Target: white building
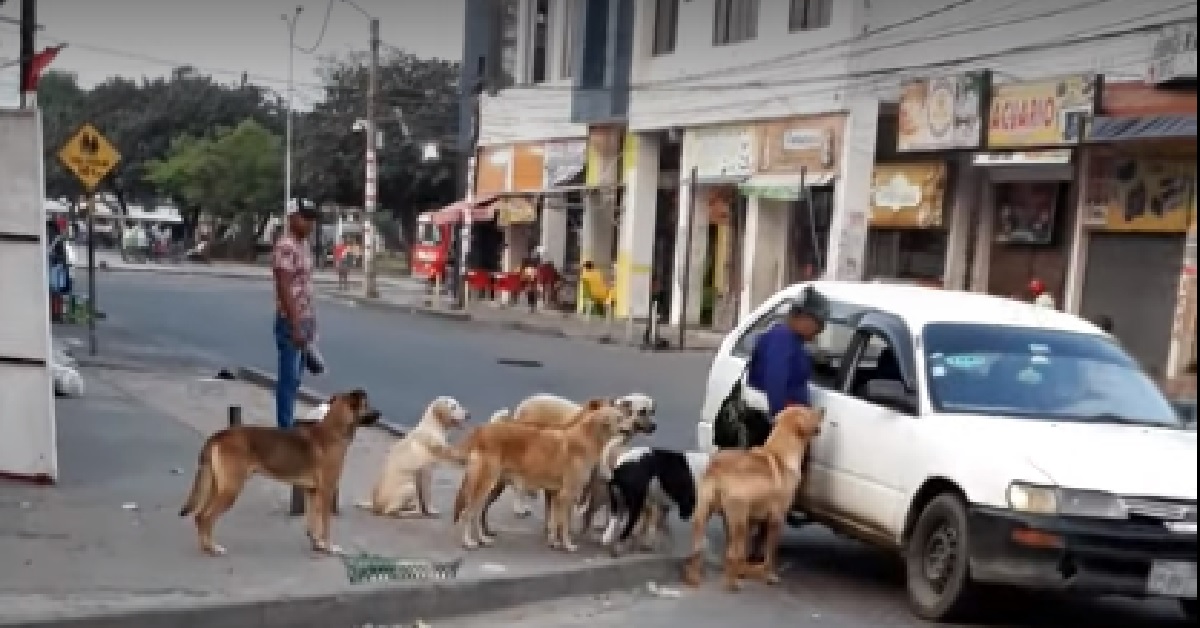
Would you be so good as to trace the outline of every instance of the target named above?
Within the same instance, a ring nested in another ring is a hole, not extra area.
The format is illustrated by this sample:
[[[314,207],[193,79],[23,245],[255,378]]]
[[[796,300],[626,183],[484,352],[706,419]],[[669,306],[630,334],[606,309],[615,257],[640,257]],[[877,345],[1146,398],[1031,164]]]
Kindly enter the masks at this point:
[[[668,306],[673,322],[681,319],[683,294],[688,293],[687,319],[723,327],[750,310],[776,289],[812,272],[854,279],[877,275],[911,275],[953,287],[1009,293],[1022,291],[1034,267],[1066,308],[1089,314],[1085,272],[1088,244],[1111,238],[1078,219],[1083,142],[1019,129],[987,129],[987,108],[1043,95],[1064,107],[1071,96],[1054,91],[1077,87],[1091,99],[1070,106],[1085,119],[1100,115],[1190,114],[1194,136],[1195,90],[1186,90],[1182,104],[1147,82],[1148,66],[1168,48],[1183,55],[1176,69],[1194,82],[1196,6],[1172,1],[1096,2],[1061,0],[1025,3],[936,0],[515,0],[526,28],[518,29],[511,65],[517,69],[517,85],[482,100],[481,143],[490,150],[520,142],[589,137],[582,252],[600,261],[614,261],[620,314],[645,315],[652,272],[672,288]],[[990,71],[972,101],[980,106],[969,127],[974,141],[915,143],[899,132],[902,84],[926,91],[971,71]],[[1041,249],[997,246],[995,207],[1021,182],[1054,183],[1060,225]],[[1147,255],[1175,265],[1189,219],[1179,225],[1115,228],[1108,231],[1170,233],[1161,245],[1124,238],[1117,247],[1144,246]],[[613,260],[605,259],[604,223],[611,215],[619,224]],[[548,11],[549,39],[535,41],[537,6]],[[544,48],[549,71],[539,83],[528,74]],[[1191,37],[1163,38],[1163,27],[1189,22]],[[696,208],[688,195],[691,169],[698,171]],[[896,200],[916,191],[920,212]],[[1153,321],[1129,314],[1129,326],[1152,325]],[[1028,155],[1029,150],[1066,149],[1067,153]],[[1069,126],[1069,117],[1058,116],[1051,126]],[[916,174],[924,178],[922,186],[905,186]],[[677,280],[688,269],[690,289]],[[880,211],[879,202],[893,203],[892,212]],[[1115,306],[1111,297],[1092,298]]]

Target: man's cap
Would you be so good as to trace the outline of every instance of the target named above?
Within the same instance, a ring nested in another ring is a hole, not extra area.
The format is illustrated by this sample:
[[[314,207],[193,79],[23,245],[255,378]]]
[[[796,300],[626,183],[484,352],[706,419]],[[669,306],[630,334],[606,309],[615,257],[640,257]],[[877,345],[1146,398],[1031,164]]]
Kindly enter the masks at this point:
[[[806,315],[823,322],[827,320],[830,314],[827,300],[818,292],[810,286],[805,288],[799,297],[791,303],[789,314],[793,316]]]

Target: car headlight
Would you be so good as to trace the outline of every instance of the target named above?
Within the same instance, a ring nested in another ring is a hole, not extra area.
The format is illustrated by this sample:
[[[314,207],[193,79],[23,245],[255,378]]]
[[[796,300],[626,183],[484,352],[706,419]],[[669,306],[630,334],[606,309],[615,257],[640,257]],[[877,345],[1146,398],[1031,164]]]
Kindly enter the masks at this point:
[[[1066,489],[1019,482],[1015,482],[1008,487],[1007,500],[1010,508],[1017,511],[1035,514],[1053,514],[1078,517],[1114,519],[1125,519],[1128,515],[1124,502],[1120,497],[1104,492]]]

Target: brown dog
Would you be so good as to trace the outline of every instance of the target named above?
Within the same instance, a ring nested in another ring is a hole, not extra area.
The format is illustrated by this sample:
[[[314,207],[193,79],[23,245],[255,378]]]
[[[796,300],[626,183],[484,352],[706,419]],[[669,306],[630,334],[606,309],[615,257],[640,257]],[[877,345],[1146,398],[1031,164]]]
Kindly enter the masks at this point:
[[[613,460],[627,447],[632,437],[638,433],[651,434],[656,431],[655,417],[655,405],[653,399],[641,393],[634,393],[613,399],[612,404],[634,418],[634,428],[631,434],[617,437],[605,446],[605,452],[590,479],[576,510],[582,517],[582,530],[586,531],[590,528],[598,510],[606,506],[608,501],[608,477],[611,466],[606,467],[605,456],[611,456]],[[547,429],[561,429],[574,423],[582,406],[575,402],[555,395],[537,394],[522,401],[511,414],[506,410],[498,411],[492,418],[492,422],[511,421]],[[536,496],[536,491],[514,491],[514,514],[519,517],[529,517],[532,513],[531,503]],[[487,512],[506,487],[501,483],[492,492],[481,516],[481,525],[485,536],[492,536],[487,521]],[[549,530],[549,501],[547,496],[545,500],[547,533]]]
[[[725,586],[732,591],[740,589],[740,579],[752,577],[774,585],[779,579],[775,569],[776,552],[787,514],[800,484],[802,462],[810,444],[819,433],[824,414],[823,410],[798,406],[786,409],[777,415],[774,426],[765,444],[748,450],[723,450],[715,453],[697,488],[697,504],[693,522],[692,551],[685,566],[684,581],[696,587],[702,579],[707,524],[714,512],[721,512],[726,522],[727,544],[724,568]],[[755,565],[749,564],[747,557],[751,528],[756,523],[764,524],[763,562]]]
[[[199,457],[199,465],[190,494],[180,512],[180,517],[194,513],[201,549],[212,556],[222,555],[226,550],[213,542],[213,529],[218,518],[231,508],[250,476],[261,474],[304,490],[308,536],[315,551],[337,554],[341,550],[329,542],[329,521],[346,454],[357,427],[372,424],[378,420],[380,413],[370,407],[365,391],[355,390],[331,397],[328,410],[320,422],[303,422],[288,430],[264,426],[236,426],[217,432],[206,441]]]
[[[632,434],[635,419],[606,400],[594,399],[583,406],[572,423],[560,429],[552,429],[510,421],[500,421],[481,426],[468,437],[461,448],[466,460],[466,470],[454,504],[454,522],[463,524],[463,545],[470,550],[494,541],[483,528],[482,518],[488,499],[499,485],[512,484],[518,489],[547,491],[550,509],[547,535],[550,546],[574,552],[578,547],[571,541],[570,516],[572,507],[577,503],[602,453],[605,444],[618,435]]]

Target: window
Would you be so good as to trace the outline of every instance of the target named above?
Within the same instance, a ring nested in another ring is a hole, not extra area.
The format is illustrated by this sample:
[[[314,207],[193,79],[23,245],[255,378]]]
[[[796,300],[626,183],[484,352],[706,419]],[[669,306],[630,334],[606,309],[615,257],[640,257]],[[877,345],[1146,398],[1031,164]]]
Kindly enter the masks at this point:
[[[563,32],[562,51],[560,63],[560,79],[571,79],[575,77],[576,60],[577,56],[575,50],[578,44],[580,31],[583,21],[583,0],[563,0],[561,5],[563,9]]]
[[[675,49],[678,26],[678,20],[679,0],[655,0],[654,26],[652,48],[652,54],[657,56],[673,53]]]
[[[506,88],[516,84],[518,68],[517,64],[519,32],[520,28],[519,15],[520,4],[519,0],[500,0],[495,6],[495,26],[497,53],[500,61],[492,71],[495,75],[491,77],[491,87],[498,90]]]
[[[830,26],[833,0],[790,0],[789,28],[791,32],[825,28]]]
[[[436,246],[441,244],[442,240],[442,231],[436,224],[425,222],[418,225],[418,235],[417,240],[419,244],[427,246]]]
[[[530,48],[529,81],[534,84],[544,83],[547,79],[549,26],[549,0],[535,0],[531,18],[530,33]]]
[[[714,45],[723,45],[744,42],[754,39],[757,35],[757,31],[759,0],[716,0],[716,12],[714,26]]]
[[[965,323],[940,323],[928,325],[923,332],[931,403],[940,412],[1071,421],[1181,428],[1180,419],[1156,386],[1115,343],[1102,336],[1045,329]]]
[[[848,304],[829,301],[830,314],[824,330],[808,347],[814,363],[814,383],[825,388],[835,388],[841,362],[854,337],[855,331],[862,309]],[[791,299],[785,299],[772,310],[767,313],[749,327],[731,350],[731,355],[748,361],[754,348],[762,334],[787,317],[791,303]]]

